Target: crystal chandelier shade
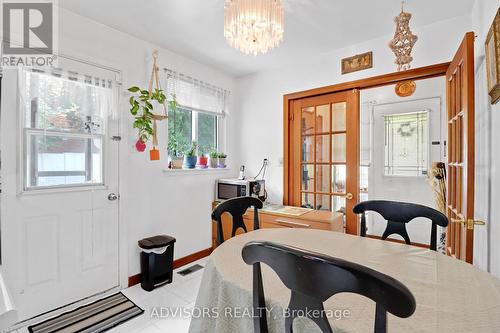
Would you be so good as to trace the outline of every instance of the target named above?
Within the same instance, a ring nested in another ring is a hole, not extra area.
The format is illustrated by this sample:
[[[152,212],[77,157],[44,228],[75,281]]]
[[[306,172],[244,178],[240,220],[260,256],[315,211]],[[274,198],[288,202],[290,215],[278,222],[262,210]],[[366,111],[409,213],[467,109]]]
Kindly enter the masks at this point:
[[[230,45],[244,53],[256,55],[265,53],[279,45],[283,38],[284,28],[284,12],[282,0],[226,0],[224,11],[224,35]]]

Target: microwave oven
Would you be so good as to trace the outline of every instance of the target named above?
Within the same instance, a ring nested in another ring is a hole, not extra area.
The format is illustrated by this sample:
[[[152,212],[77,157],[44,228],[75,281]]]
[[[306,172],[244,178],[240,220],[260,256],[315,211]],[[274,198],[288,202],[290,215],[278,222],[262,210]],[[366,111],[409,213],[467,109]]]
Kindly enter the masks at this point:
[[[264,201],[266,196],[265,193],[265,180],[250,179],[246,179],[242,180],[234,178],[235,179],[221,179],[217,180],[216,185],[216,200],[221,201],[233,198],[239,197],[250,196],[258,198]]]

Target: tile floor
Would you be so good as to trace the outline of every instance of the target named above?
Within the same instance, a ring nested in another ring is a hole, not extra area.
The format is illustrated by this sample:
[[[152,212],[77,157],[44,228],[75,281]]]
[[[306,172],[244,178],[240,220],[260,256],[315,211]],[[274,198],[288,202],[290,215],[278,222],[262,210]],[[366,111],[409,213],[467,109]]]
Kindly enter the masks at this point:
[[[189,317],[185,315],[178,316],[174,316],[167,314],[165,309],[170,308],[181,308],[188,309],[194,306],[202,278],[203,268],[185,276],[177,275],[177,271],[182,270],[195,264],[199,264],[203,267],[207,259],[204,258],[174,271],[174,278],[172,283],[158,288],[151,292],[147,292],[142,289],[139,284],[121,291],[125,295],[141,308],[145,310],[143,314],[124,323],[108,331],[110,333],[184,333],[188,332],[190,321]],[[25,333],[29,331],[25,328],[17,331],[20,333]]]

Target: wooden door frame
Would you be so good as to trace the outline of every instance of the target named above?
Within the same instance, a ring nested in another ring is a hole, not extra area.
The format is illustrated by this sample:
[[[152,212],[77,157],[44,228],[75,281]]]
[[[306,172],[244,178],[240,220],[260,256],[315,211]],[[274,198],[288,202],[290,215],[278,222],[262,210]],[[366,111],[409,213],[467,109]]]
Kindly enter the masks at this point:
[[[283,134],[284,142],[284,157],[283,164],[284,168],[283,177],[283,183],[284,187],[283,196],[283,204],[287,205],[293,200],[290,196],[289,178],[293,173],[290,172],[291,154],[290,150],[291,142],[289,135],[290,131],[289,125],[293,111],[293,104],[294,100],[318,96],[355,89],[361,90],[394,84],[402,81],[411,80],[420,80],[443,76],[445,76],[451,62],[446,62],[438,64],[412,69],[406,71],[389,73],[353,81],[336,84],[308,90],[287,94],[283,96],[283,116],[284,130]]]

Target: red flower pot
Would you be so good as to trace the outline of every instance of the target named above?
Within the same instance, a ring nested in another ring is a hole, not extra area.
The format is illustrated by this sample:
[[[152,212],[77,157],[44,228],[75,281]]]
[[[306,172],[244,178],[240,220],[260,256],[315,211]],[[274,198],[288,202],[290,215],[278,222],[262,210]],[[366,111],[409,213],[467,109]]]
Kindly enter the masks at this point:
[[[199,156],[198,159],[197,163],[200,168],[206,168],[208,163],[208,157],[203,156]]]
[[[146,143],[145,143],[140,139],[138,139],[135,145],[136,148],[138,152],[144,152],[146,148]]]

